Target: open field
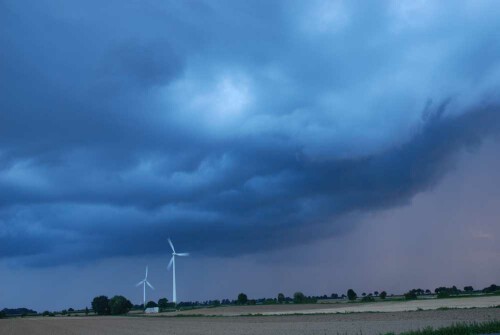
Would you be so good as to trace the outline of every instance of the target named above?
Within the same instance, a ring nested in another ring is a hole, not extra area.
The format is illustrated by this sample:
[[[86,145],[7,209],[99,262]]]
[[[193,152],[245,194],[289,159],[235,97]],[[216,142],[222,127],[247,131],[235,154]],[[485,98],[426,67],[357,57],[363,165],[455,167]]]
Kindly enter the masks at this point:
[[[496,306],[500,306],[500,296],[483,296],[481,297],[470,297],[446,299],[433,299],[402,301],[389,301],[370,303],[347,303],[325,304],[301,304],[267,305],[245,306],[233,306],[214,308],[204,308],[172,313],[176,315],[180,314],[185,315],[200,314],[212,316],[216,315],[227,316],[234,316],[250,314],[275,315],[294,314],[342,313],[363,312],[391,312],[414,311],[421,309],[426,310],[430,310],[444,308],[484,308]]]
[[[215,317],[159,317],[155,318],[135,317],[51,317],[21,318],[0,320],[0,334],[4,335],[47,334],[92,335],[97,334],[122,335],[149,334],[153,335],[160,334],[188,335],[197,334],[229,334],[297,335],[320,334],[357,334],[361,333],[365,335],[413,330],[429,326],[438,327],[448,326],[457,322],[480,322],[496,320],[500,320],[500,308],[489,308],[487,309],[463,309],[384,313],[363,313],[308,315]]]

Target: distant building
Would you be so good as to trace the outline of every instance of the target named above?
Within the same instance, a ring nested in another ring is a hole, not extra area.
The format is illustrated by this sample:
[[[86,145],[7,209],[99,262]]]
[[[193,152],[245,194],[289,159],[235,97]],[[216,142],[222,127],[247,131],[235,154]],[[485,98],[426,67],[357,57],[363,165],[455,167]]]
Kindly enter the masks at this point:
[[[159,307],[149,307],[151,308],[146,308],[145,311],[145,313],[149,314],[154,313],[159,313]]]

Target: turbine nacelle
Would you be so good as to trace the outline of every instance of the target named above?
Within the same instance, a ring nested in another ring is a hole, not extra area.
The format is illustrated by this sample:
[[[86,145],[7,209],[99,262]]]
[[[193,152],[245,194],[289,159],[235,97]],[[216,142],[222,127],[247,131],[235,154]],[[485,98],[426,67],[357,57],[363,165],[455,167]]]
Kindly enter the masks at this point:
[[[144,280],[136,284],[136,287],[141,285],[144,284],[148,285],[150,288],[154,290],[154,288],[148,281]]]
[[[170,270],[170,269],[174,263],[174,260],[175,256],[186,257],[184,256],[189,256],[189,253],[178,253],[176,252],[173,244],[169,237],[168,239],[168,242],[172,250],[172,257],[169,263],[168,264],[167,268]]]
[[[172,253],[173,256],[189,256],[189,253]]]

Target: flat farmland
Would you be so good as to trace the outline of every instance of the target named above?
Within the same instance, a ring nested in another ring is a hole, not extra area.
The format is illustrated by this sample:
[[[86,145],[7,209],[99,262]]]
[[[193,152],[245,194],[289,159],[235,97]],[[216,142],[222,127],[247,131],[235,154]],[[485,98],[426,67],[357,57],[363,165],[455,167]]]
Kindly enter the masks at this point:
[[[80,335],[107,334],[111,335],[154,334],[176,334],[180,335],[203,334],[223,335],[236,334],[292,335],[327,334],[362,334],[366,335],[390,332],[398,332],[430,326],[435,327],[447,326],[459,322],[478,322],[500,320],[500,308],[476,308],[474,309],[460,309],[402,312],[373,313],[363,312],[359,313],[337,314],[282,315],[256,316],[212,317],[207,316],[163,317],[47,317],[21,318],[0,320],[0,334],[4,335],[47,334],[76,334]]]
[[[484,308],[500,306],[500,296],[481,296],[479,297],[468,297],[445,299],[428,299],[404,301],[389,301],[370,303],[348,303],[342,302],[331,304],[297,304],[242,306],[232,306],[216,308],[203,308],[173,313],[173,315],[188,315],[199,314],[211,316],[233,316],[253,314],[272,315],[301,314],[347,313],[370,312],[401,312],[406,311],[429,310],[448,308]]]

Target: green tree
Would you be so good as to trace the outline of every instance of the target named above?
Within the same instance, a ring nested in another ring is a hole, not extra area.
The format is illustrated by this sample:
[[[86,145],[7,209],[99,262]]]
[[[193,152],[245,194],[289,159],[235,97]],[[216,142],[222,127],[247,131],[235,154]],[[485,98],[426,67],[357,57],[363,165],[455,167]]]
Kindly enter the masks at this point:
[[[356,292],[352,289],[349,289],[347,292],[347,296],[350,301],[352,301],[356,300],[357,296]]]
[[[85,315],[88,315],[89,314],[89,310],[87,306],[85,309]]]
[[[166,298],[160,298],[158,301],[158,306],[161,310],[165,309],[169,307],[168,303],[168,299]]]
[[[0,312],[0,319],[3,318],[7,317],[6,316],[6,314],[3,310],[1,311]]]
[[[237,302],[238,304],[243,305],[247,303],[248,301],[247,295],[243,293],[241,293],[238,295]]]
[[[66,310],[62,310],[61,313],[61,315],[64,315],[68,314],[68,311]]]
[[[448,298],[450,295],[451,294],[447,291],[440,291],[438,292],[437,293],[437,298],[441,299],[442,298]]]
[[[103,295],[104,296],[101,296],[95,297],[91,303],[92,308],[94,312],[95,313],[99,315],[109,315],[110,313],[109,301],[108,297]]]
[[[387,293],[386,291],[382,291],[379,295],[379,296],[381,299],[385,299],[387,297]]]
[[[112,315],[116,315],[125,314],[129,312],[133,305],[132,304],[129,300],[122,296],[115,296],[109,300],[109,308],[110,312]]]
[[[474,291],[473,287],[471,286],[465,286],[464,289],[464,291],[470,293]]]
[[[408,300],[413,300],[417,299],[417,294],[416,289],[415,291],[414,289],[404,294],[405,299]]]
[[[360,300],[363,302],[374,302],[375,300],[372,295],[367,295],[369,296],[365,296]]]
[[[495,293],[495,292],[500,290],[500,286],[498,286],[494,284],[493,284],[488,287],[485,288],[481,291],[484,293]]]
[[[280,304],[284,302],[285,301],[285,297],[283,293],[279,293],[277,297],[278,303],[280,303]]]
[[[304,303],[306,299],[304,294],[301,292],[295,292],[293,297],[294,303]]]
[[[157,307],[159,306],[153,301],[149,301],[146,305],[146,308]]]

